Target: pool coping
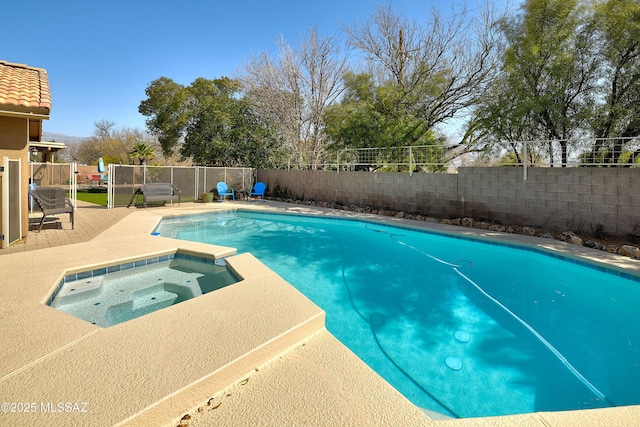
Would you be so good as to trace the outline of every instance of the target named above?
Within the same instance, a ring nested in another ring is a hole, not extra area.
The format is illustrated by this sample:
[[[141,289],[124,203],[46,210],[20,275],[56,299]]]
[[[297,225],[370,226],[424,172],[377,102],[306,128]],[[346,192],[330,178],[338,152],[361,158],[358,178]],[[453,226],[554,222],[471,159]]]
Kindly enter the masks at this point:
[[[362,218],[373,221],[537,248],[575,259],[585,259],[640,274],[640,261],[557,241],[433,223],[273,202],[264,203],[228,202],[137,210],[90,241],[37,251],[37,268],[33,268],[34,253],[8,254],[1,259],[5,276],[14,279],[0,288],[1,331],[6,344],[0,352],[0,389],[6,402],[88,402],[88,413],[73,412],[24,414],[0,412],[0,420],[20,424],[29,415],[28,423],[104,425],[167,425],[176,423],[185,413],[221,424],[238,423],[238,415],[229,399],[215,411],[206,405],[210,397],[232,393],[251,405],[241,405],[243,420],[274,420],[268,415],[294,404],[284,388],[294,389],[298,400],[316,402],[345,395],[362,396],[346,405],[294,411],[300,424],[314,414],[314,425],[331,425],[339,414],[360,424],[377,425],[381,419],[398,425],[544,425],[582,425],[587,424],[626,425],[640,421],[640,406],[454,420],[434,421],[422,413],[336,340],[324,329],[324,313],[251,255],[232,256],[234,249],[179,241],[149,234],[164,216],[242,209],[314,215],[320,213],[338,218]],[[228,263],[245,281],[207,299],[212,293],[104,330],[43,305],[66,272],[78,268],[101,268],[108,263],[178,252],[228,258]],[[150,359],[157,362],[154,367],[168,377],[160,382],[142,368]],[[217,319],[205,312],[212,304],[228,314]],[[319,391],[313,383],[330,378],[330,391]],[[177,359],[186,364],[177,376],[168,370]],[[263,383],[264,387],[246,387],[238,381],[251,377],[251,385]],[[203,323],[209,328],[206,343],[201,342]],[[133,377],[134,389],[120,379]],[[228,352],[217,347],[216,342],[232,347]],[[309,375],[307,367],[314,366],[314,375]],[[377,390],[369,396],[361,390]],[[278,362],[287,368],[278,372]],[[277,296],[267,294],[276,288]],[[314,361],[322,356],[323,364]],[[190,376],[188,380],[173,377]]]

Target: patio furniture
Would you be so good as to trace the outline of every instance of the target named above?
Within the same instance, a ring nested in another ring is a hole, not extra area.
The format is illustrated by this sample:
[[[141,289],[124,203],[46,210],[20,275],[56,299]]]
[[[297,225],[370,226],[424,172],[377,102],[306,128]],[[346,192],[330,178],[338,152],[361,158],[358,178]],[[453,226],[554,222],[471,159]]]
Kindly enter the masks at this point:
[[[180,204],[180,191],[174,184],[162,182],[156,182],[154,183],[147,183],[141,186],[141,188],[136,192],[143,195],[143,200],[142,205],[146,208],[149,203],[160,202],[163,206],[167,201],[172,203],[176,201]],[[140,206],[137,202],[135,206]]]
[[[229,189],[227,184],[224,182],[218,182],[216,186],[216,189],[220,197],[220,201],[223,201],[225,196],[231,196],[232,200],[235,200],[235,194],[233,189]]]
[[[101,183],[101,175],[99,174],[86,174],[86,179],[90,186],[91,187],[93,187],[95,185],[100,185]]]
[[[74,229],[74,207],[69,199],[65,197],[65,190],[57,187],[43,187],[38,189],[29,190],[29,194],[43,214],[38,227],[38,232],[40,232],[47,217],[58,214],[69,213],[72,229]]]
[[[265,201],[264,197],[266,189],[266,184],[263,182],[257,182],[251,190],[249,196],[249,201],[252,201],[253,196],[260,196],[263,202]]]

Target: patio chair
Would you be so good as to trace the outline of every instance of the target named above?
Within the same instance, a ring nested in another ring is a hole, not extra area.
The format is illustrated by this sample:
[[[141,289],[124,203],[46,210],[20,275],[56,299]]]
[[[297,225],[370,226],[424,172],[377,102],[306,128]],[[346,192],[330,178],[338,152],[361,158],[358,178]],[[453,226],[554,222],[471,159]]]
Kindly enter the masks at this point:
[[[39,233],[41,231],[46,218],[56,214],[69,213],[72,229],[74,229],[74,207],[69,199],[64,196],[64,190],[54,187],[48,188],[44,187],[39,189],[29,190],[29,194],[33,199],[42,212],[43,215],[39,224],[38,231]]]
[[[266,184],[263,182],[257,182],[254,186],[250,191],[249,198],[250,201],[252,201],[253,196],[260,196],[263,202],[265,201],[264,197],[266,189]]]
[[[234,189],[229,189],[226,183],[224,182],[218,182],[216,186],[216,189],[220,197],[220,201],[223,201],[225,196],[231,196],[233,201],[235,199]]]

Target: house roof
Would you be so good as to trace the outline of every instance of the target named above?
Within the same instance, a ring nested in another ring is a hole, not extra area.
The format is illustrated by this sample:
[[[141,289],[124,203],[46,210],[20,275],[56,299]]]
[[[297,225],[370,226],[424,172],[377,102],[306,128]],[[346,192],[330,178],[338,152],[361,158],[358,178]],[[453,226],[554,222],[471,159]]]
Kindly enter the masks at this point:
[[[12,63],[0,60],[0,114],[19,115],[29,114],[34,115],[48,116],[51,110],[51,98],[48,77],[46,70],[42,68],[31,67],[23,64]]]

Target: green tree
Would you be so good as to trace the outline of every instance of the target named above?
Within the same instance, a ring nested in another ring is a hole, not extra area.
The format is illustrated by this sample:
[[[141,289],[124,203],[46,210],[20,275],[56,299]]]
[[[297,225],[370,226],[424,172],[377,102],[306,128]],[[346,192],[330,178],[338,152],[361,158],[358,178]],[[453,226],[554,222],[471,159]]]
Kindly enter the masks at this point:
[[[503,20],[501,27],[507,46],[505,51],[501,76],[495,80],[487,96],[476,110],[476,119],[480,127],[489,135],[502,141],[507,140],[517,150],[515,142],[523,138],[537,140],[557,140],[560,144],[560,159],[563,166],[567,165],[568,155],[567,139],[582,133],[590,111],[599,62],[593,51],[595,29],[589,18],[589,9],[576,0],[528,0],[523,3],[521,13],[510,19]],[[553,146],[549,141],[548,153],[550,164],[555,162]]]
[[[435,133],[430,127],[426,118],[409,103],[404,103],[399,99],[406,99],[393,81],[378,87],[370,74],[354,74],[349,72],[344,75],[346,90],[340,103],[328,107],[325,113],[326,133],[333,142],[330,147],[333,150],[338,150],[373,147],[386,149],[385,162],[399,162],[408,160],[397,156],[400,154],[391,148],[397,147],[423,145],[435,145],[430,155],[435,158],[442,159],[441,139],[436,138]],[[362,158],[357,163],[363,163]]]
[[[198,78],[191,85],[184,87],[167,78],[163,77],[152,82],[146,91],[148,98],[140,103],[139,111],[149,118],[146,123],[150,131],[157,136],[164,153],[171,153],[178,147],[182,159],[190,159],[197,164],[216,166],[233,166],[266,167],[273,164],[279,152],[280,141],[274,135],[269,124],[255,114],[246,100],[240,96],[238,82],[225,77],[212,80]]]
[[[146,161],[154,157],[154,148],[144,143],[135,143],[129,153],[129,157],[132,159],[137,159],[140,165],[146,164]]]
[[[593,20],[598,29],[601,64],[601,73],[597,89],[597,96],[604,101],[596,104],[590,125],[596,138],[603,138],[596,140],[590,155],[587,155],[587,161],[600,162],[615,164],[619,162],[619,158],[625,151],[625,137],[635,137],[640,135],[640,3],[636,0],[603,0],[595,3]],[[638,158],[640,152],[636,152],[634,156],[626,156],[630,158]],[[623,137],[618,139],[604,139],[604,138]]]
[[[152,82],[145,90],[148,99],[142,101],[138,109],[141,114],[148,118],[145,122],[151,134],[157,136],[164,155],[171,155],[174,149],[181,141],[188,116],[186,110],[188,106],[187,101],[188,93],[185,87],[166,77],[161,77]]]

